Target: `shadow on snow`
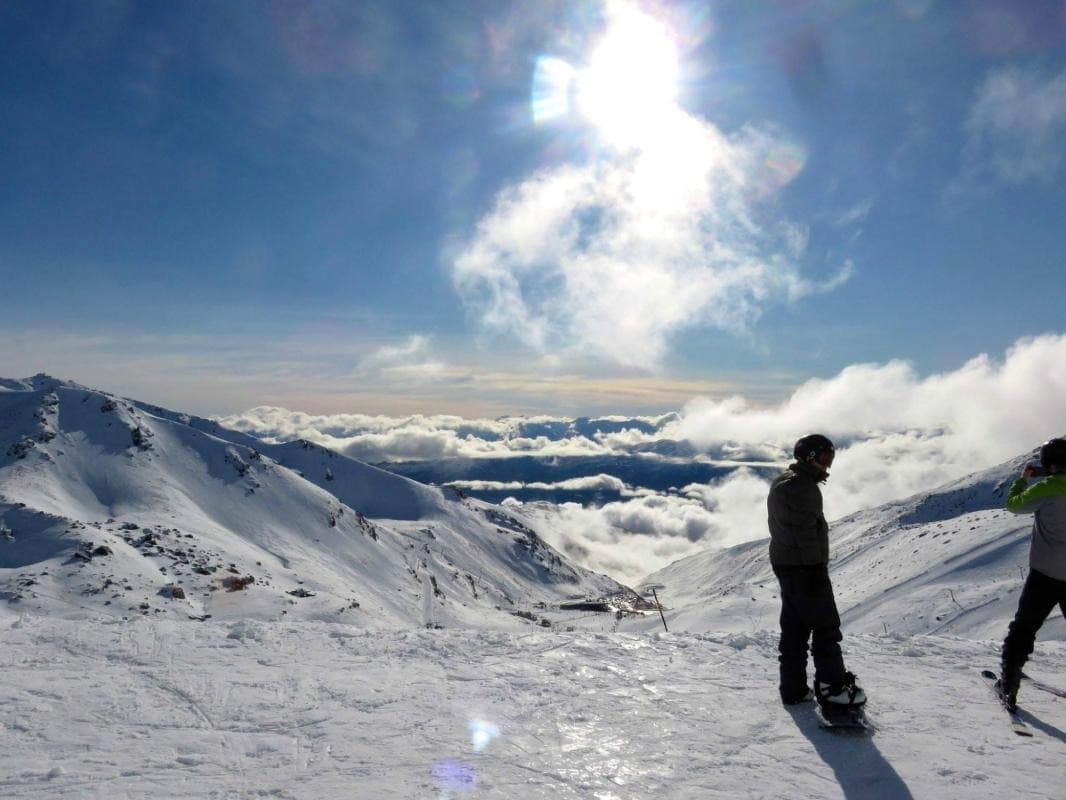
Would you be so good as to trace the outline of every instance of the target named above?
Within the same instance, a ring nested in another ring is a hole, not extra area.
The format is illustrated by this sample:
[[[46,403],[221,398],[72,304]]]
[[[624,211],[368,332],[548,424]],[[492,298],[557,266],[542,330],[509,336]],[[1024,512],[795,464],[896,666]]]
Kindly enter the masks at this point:
[[[904,781],[875,745],[870,734],[852,734],[828,731],[820,727],[810,705],[787,707],[801,733],[810,740],[819,756],[832,770],[847,800],[913,800],[913,796]]]
[[[1041,731],[1047,735],[1060,741],[1066,744],[1066,732],[1040,719],[1027,710],[1019,708],[1018,715],[1022,720],[1031,726]]]

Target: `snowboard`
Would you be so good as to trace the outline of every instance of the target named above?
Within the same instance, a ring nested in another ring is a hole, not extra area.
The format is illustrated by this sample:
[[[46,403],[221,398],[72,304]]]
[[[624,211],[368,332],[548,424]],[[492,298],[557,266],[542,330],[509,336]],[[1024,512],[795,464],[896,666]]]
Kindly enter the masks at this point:
[[[981,674],[982,678],[1004,710],[1008,714],[1010,725],[1016,735],[1024,737],[1032,737],[1033,733],[1029,726],[1021,719],[1016,711],[1012,711],[1008,709],[996,685],[999,676],[994,672],[990,670],[982,670]]]
[[[816,702],[814,711],[821,728],[831,731],[845,733],[863,733],[872,731],[873,727],[868,719],[862,706],[857,707],[827,708]]]

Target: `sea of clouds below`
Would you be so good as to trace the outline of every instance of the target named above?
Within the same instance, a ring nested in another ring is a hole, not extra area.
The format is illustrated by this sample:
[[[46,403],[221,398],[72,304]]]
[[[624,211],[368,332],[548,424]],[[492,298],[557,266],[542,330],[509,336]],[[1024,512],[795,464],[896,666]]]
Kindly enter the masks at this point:
[[[710,547],[721,547],[766,536],[765,497],[773,466],[787,465],[793,441],[805,432],[822,431],[838,442],[838,457],[824,491],[827,514],[831,519],[929,489],[1016,456],[1053,436],[1066,434],[1066,334],[1051,334],[1018,340],[1000,360],[982,353],[953,371],[921,376],[906,361],[852,365],[829,379],[810,379],[778,405],[757,407],[740,397],[694,399],[678,412],[655,417],[465,419],[453,416],[384,417],[355,414],[320,416],[263,406],[218,421],[227,426],[278,442],[304,438],[364,461],[416,472],[424,481],[435,475],[466,490],[522,505],[552,544],[593,569],[631,583],[677,559]],[[663,478],[674,468],[679,476],[699,463],[708,466],[708,478],[679,485]],[[523,474],[500,480],[501,464],[524,458]],[[625,463],[625,481],[611,468]],[[656,479],[642,481],[640,464]],[[557,502],[531,501],[548,493]],[[568,493],[582,502],[565,502]]]

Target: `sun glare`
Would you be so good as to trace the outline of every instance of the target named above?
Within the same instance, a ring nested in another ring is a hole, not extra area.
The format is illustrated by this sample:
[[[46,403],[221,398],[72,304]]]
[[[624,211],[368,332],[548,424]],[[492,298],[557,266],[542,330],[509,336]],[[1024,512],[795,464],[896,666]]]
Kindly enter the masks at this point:
[[[681,67],[677,31],[665,21],[644,12],[633,2],[606,0],[606,28],[588,50],[581,66],[574,66],[560,58],[544,55],[537,59],[532,82],[531,111],[536,125],[567,118],[596,133],[595,141],[612,152],[596,149],[596,156],[622,156],[624,165],[625,190],[644,216],[683,213],[706,191],[706,176],[714,161],[723,157],[724,140],[711,127],[679,106]]]
[[[576,107],[601,133],[608,142],[620,147],[640,146],[653,139],[676,105],[678,85],[678,54],[669,29],[663,24],[631,7],[622,7],[615,10],[605,35],[592,51],[587,68],[577,74]]]

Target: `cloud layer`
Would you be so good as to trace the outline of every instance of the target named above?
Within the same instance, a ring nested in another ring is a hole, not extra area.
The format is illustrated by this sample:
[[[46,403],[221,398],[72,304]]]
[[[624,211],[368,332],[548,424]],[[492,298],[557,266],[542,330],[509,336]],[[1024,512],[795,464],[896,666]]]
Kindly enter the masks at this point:
[[[644,576],[676,560],[713,547],[721,547],[765,536],[765,503],[767,484],[744,467],[711,484],[692,484],[675,494],[645,494],[629,500],[608,503],[596,508],[567,503],[556,506],[542,503],[517,504],[523,513],[542,524],[537,527],[551,544],[581,563],[635,586]]]
[[[547,458],[574,456],[613,456],[637,451],[657,441],[656,432],[676,416],[583,418],[579,420],[551,417],[504,417],[496,419],[469,419],[447,415],[414,415],[402,418],[358,414],[312,415],[277,407],[261,406],[239,414],[220,418],[220,424],[275,442],[306,439],[364,461],[375,462],[455,458],[474,459],[500,459],[518,456],[535,455]]]
[[[787,464],[795,438],[812,431],[825,432],[839,444],[838,456],[824,494],[830,519],[924,491],[1017,456],[1053,436],[1066,434],[1066,370],[1066,334],[1050,334],[1018,341],[999,359],[982,353],[953,371],[922,376],[904,361],[850,366],[832,378],[807,381],[777,406],[754,406],[742,397],[692,400],[679,414],[648,418],[563,419],[548,417],[487,420],[415,416],[399,419],[358,415],[314,416],[273,408],[260,408],[222,420],[224,424],[274,439],[308,438],[365,460],[450,459],[504,459],[533,456],[548,460],[569,456],[588,457],[589,475],[561,480],[467,480],[458,483],[473,491],[603,491],[620,499],[596,507],[526,503],[522,507],[552,544],[590,567],[632,582],[676,559],[705,549],[765,537],[766,464]],[[611,474],[612,457],[632,465],[635,456],[653,469],[664,461],[699,459],[738,466],[721,478],[657,491]]]
[[[1066,419],[1062,415],[1066,394],[1066,336],[1051,334],[1017,341],[1000,361],[982,353],[954,371],[921,377],[905,361],[851,366],[830,380],[812,380],[797,389],[787,401],[773,408],[751,408],[741,399],[691,402],[673,432],[705,449],[739,441],[754,449],[785,448],[802,432],[820,430],[843,443],[827,493],[832,512],[839,515],[914,492],[1004,461],[1052,436],[1066,433]]]
[[[663,427],[660,436],[688,441],[705,454],[787,461],[795,438],[807,432],[822,431],[833,437],[841,448],[824,492],[827,515],[832,519],[930,489],[1017,456],[1054,436],[1066,435],[1066,369],[1066,335],[1047,335],[1018,341],[1000,361],[982,354],[953,371],[921,377],[905,362],[851,366],[829,380],[809,380],[778,406],[755,408],[739,397],[722,401],[698,400],[687,405],[679,420]],[[632,582],[675,559],[706,549],[766,537],[765,506],[768,481],[743,468],[718,481],[685,487],[679,495],[643,497],[590,510],[563,505],[560,522],[546,529],[554,544],[582,558],[589,565]]]

